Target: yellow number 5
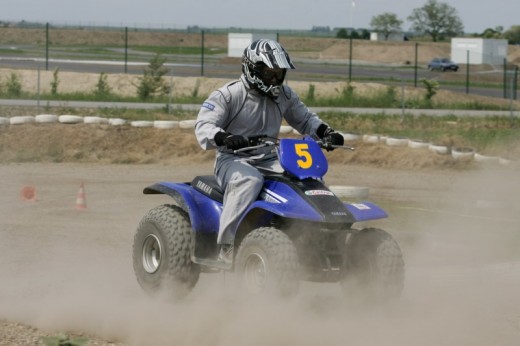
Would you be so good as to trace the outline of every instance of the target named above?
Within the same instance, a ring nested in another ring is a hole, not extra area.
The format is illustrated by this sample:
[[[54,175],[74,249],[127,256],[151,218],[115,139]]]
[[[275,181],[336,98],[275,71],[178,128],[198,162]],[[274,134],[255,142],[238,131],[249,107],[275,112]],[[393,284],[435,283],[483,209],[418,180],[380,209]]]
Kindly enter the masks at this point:
[[[298,156],[303,159],[297,160],[297,163],[300,168],[307,169],[311,167],[312,165],[312,157],[310,153],[308,151],[308,144],[304,143],[297,143],[299,144],[295,144],[295,151]]]

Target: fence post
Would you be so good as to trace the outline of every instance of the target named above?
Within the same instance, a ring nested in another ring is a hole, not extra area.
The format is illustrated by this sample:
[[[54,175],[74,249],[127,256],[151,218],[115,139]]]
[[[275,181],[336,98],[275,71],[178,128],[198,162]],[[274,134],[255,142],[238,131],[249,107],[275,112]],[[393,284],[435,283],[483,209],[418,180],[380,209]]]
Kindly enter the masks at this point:
[[[469,94],[469,86],[470,68],[470,52],[471,51],[467,50],[467,60],[466,67],[467,65],[466,78],[466,94]]]
[[[47,71],[49,67],[49,24],[47,21],[46,26],[46,56],[45,60],[46,62],[45,66]]]
[[[352,58],[353,54],[352,50],[353,48],[352,35],[350,35],[349,42],[349,82],[353,81],[352,80]]]
[[[505,57],[503,60],[503,97],[504,99],[507,98],[507,61]]]
[[[414,87],[417,88],[418,69],[418,48],[419,44],[417,41],[415,44],[415,58],[414,75]]]
[[[202,30],[201,33],[201,76],[204,76],[204,30]]]
[[[128,69],[127,67],[128,65],[128,27],[125,27],[125,33],[124,42],[125,46],[124,63],[124,73],[127,73]]]
[[[518,75],[519,67],[517,66],[515,67],[514,78],[514,97],[515,101],[517,99],[517,95],[518,79]]]

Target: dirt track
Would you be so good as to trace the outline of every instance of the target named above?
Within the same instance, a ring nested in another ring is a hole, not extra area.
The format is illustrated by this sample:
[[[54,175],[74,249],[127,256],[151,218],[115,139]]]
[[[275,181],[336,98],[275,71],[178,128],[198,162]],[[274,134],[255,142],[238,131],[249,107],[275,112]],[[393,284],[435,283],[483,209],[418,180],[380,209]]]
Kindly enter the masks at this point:
[[[291,301],[269,303],[252,301],[244,306],[234,304],[233,297],[226,294],[226,279],[220,274],[204,274],[187,302],[170,305],[149,301],[143,294],[134,279],[131,261],[131,244],[134,231],[142,215],[151,207],[169,201],[164,196],[145,196],[140,193],[144,186],[159,180],[189,180],[195,172],[211,172],[212,162],[190,163],[190,159],[180,157],[167,165],[27,164],[4,164],[0,166],[3,188],[0,198],[1,225],[0,230],[0,318],[10,322],[0,323],[0,345],[34,345],[42,334],[55,335],[59,332],[88,335],[94,345],[314,345],[343,345],[347,342],[359,345],[518,345],[520,341],[520,302],[517,295],[520,282],[520,206],[517,198],[520,188],[517,172],[503,167],[465,171],[414,171],[334,164],[328,177],[329,184],[370,186],[371,199],[390,211],[391,217],[376,224],[394,234],[403,249],[407,270],[406,286],[401,302],[391,307],[361,307],[342,297],[337,285],[304,283],[299,297]],[[37,187],[37,202],[21,201],[20,190],[25,184]],[[85,185],[87,210],[75,210],[76,198],[82,181]]]

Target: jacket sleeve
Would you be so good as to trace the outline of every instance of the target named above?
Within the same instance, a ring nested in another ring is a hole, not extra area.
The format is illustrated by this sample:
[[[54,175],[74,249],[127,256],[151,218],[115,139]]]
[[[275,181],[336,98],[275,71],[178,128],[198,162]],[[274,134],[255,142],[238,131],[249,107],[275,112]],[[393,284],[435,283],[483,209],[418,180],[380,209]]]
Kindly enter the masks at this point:
[[[203,103],[198,114],[195,126],[195,135],[200,146],[203,150],[216,149],[217,147],[214,141],[215,134],[223,130],[222,127],[225,122],[229,112],[228,109],[228,103],[226,103],[222,94],[218,89],[211,94]]]

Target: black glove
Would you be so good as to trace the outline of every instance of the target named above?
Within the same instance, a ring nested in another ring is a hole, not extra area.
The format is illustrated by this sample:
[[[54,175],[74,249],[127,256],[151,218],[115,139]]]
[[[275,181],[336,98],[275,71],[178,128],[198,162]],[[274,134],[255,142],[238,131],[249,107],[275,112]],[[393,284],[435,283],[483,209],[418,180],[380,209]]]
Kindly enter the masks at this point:
[[[322,139],[324,143],[325,147],[327,151],[331,151],[334,150],[333,145],[339,146],[343,146],[344,144],[344,136],[339,133],[334,131],[334,129],[333,129],[328,126],[324,124],[323,124],[318,127],[317,132],[318,137]]]
[[[229,133],[223,132],[218,132],[214,138],[215,143],[219,146],[226,146],[228,149],[235,150],[243,148],[249,146],[249,140],[243,136],[239,135],[234,135]]]

